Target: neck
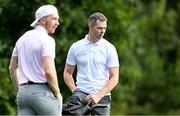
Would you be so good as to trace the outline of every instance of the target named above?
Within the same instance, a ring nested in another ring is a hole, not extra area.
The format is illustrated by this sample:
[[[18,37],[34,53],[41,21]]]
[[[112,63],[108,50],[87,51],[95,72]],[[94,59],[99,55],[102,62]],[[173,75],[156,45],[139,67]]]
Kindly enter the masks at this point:
[[[95,43],[100,40],[96,39],[96,37],[90,34],[89,33],[87,38],[91,43]]]
[[[36,28],[41,28],[45,31],[43,32],[46,32],[48,35],[49,33],[43,25],[36,25],[35,29]]]

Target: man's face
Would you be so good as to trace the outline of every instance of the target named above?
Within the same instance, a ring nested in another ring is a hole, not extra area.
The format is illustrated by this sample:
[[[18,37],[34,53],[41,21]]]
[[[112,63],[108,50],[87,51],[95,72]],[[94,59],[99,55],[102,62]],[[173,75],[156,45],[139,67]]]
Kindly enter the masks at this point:
[[[45,24],[44,25],[48,33],[54,33],[59,24],[59,18],[54,15],[50,15],[46,17],[45,18]]]
[[[95,39],[99,40],[100,39],[104,36],[107,26],[107,22],[105,21],[104,21],[97,20],[96,25],[95,25],[91,27],[90,28],[91,34],[94,34],[92,35],[96,38]]]

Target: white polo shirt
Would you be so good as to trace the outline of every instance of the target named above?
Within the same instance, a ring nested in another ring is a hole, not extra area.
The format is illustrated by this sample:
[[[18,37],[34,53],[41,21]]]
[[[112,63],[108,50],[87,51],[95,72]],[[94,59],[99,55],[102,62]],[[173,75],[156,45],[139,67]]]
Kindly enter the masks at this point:
[[[77,81],[76,83],[78,88],[83,91],[90,94],[93,93],[95,93],[101,90],[105,85],[109,79],[109,75],[108,68],[113,67],[119,67],[119,62],[117,52],[115,48],[111,43],[104,39],[103,38],[101,39],[97,42],[93,44],[87,39],[88,34],[87,36],[86,34],[85,38],[76,42],[70,47],[67,57],[66,63],[72,65],[77,65],[77,78],[76,76]]]
[[[19,84],[25,83],[29,81],[37,82],[38,83],[42,83],[47,82],[46,79],[44,69],[43,71],[42,58],[45,56],[53,56],[55,59],[55,42],[53,38],[49,36],[47,32],[44,27],[40,26],[37,26],[36,28],[27,32],[20,37],[16,43],[15,47],[13,51],[12,56],[17,56],[18,58],[19,77]]]

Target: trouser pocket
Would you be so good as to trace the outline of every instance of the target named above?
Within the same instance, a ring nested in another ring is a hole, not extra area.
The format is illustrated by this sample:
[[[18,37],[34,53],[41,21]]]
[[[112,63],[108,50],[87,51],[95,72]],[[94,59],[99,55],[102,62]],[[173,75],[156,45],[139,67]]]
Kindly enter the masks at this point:
[[[66,105],[64,105],[63,112],[62,114],[67,115],[84,115],[88,114],[90,107],[89,108],[89,103],[87,102],[85,102],[85,100],[81,98],[81,97],[74,94],[69,98],[69,99]]]

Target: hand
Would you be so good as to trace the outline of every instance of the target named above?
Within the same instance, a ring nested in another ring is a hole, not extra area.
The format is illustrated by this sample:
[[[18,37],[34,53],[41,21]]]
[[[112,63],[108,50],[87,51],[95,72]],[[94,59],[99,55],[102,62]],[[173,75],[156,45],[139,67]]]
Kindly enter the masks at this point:
[[[91,94],[87,96],[86,97],[86,101],[93,103],[91,104],[96,104],[100,101],[102,97],[98,94],[97,93],[95,94]]]
[[[61,93],[58,93],[54,94],[56,98],[58,98],[62,97]]]
[[[76,88],[72,88],[71,90],[72,94],[74,92]]]

